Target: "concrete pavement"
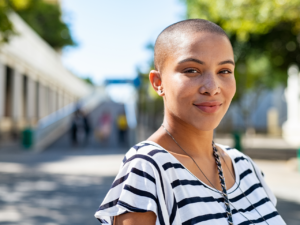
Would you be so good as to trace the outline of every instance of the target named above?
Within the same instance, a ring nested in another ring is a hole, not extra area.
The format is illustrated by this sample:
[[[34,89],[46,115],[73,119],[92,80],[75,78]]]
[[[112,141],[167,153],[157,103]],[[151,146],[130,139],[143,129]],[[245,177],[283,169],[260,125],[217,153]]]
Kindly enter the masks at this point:
[[[11,154],[0,153],[0,225],[49,225],[95,225],[100,223],[92,216],[102,201],[109,188],[117,172],[126,150],[122,149],[90,150],[81,149],[70,152],[46,152],[40,153],[22,152]]]
[[[297,157],[297,148],[287,143],[283,138],[279,137],[275,137],[264,135],[243,135],[242,140],[243,152],[249,156],[253,159],[279,160],[288,160]],[[235,146],[231,135],[227,134],[222,136],[218,135],[214,138],[215,142],[230,146]]]
[[[298,163],[296,159],[294,159],[287,161],[276,161],[258,160],[254,160],[265,175],[265,179],[267,183],[270,187],[273,192],[277,197],[300,204],[300,172],[298,172]],[[299,225],[300,223],[300,210],[299,212]]]
[[[126,149],[80,149],[66,152],[46,152],[40,153],[20,152],[16,154],[0,153],[0,224],[3,225],[38,225],[42,224],[49,225],[77,225],[81,224],[90,225],[98,224],[98,221],[93,218],[93,214],[103,199],[111,184],[123,158]],[[300,176],[295,167],[295,162],[291,161],[274,161],[256,160],[256,162],[265,174],[266,179],[271,188],[279,198],[278,205],[278,209],[288,225],[300,225]]]

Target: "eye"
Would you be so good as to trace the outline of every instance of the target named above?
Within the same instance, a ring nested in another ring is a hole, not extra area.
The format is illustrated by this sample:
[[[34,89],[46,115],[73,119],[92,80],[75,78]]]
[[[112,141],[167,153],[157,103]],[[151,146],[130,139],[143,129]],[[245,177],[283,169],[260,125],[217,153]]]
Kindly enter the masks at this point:
[[[226,70],[222,70],[218,73],[225,74],[231,74],[233,73],[229,70],[225,69]]]
[[[184,69],[184,73],[200,73],[195,69],[190,68],[185,70]]]

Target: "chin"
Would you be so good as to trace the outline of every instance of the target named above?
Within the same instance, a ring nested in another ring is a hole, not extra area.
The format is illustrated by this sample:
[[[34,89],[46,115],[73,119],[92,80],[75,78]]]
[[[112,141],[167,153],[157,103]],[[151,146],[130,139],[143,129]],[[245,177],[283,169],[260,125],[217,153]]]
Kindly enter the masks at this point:
[[[209,120],[205,120],[197,121],[193,122],[194,126],[195,127],[199,130],[204,131],[212,131],[216,129],[220,123],[220,120],[211,120],[207,119]]]
[[[189,115],[185,115],[188,121],[189,119],[188,123],[192,124],[197,130],[206,131],[212,131],[216,129],[218,127],[226,112],[226,110],[224,110],[224,106],[226,105],[222,105],[223,108],[218,111],[218,112],[207,114],[199,113],[198,109],[195,114],[193,111],[193,113]]]

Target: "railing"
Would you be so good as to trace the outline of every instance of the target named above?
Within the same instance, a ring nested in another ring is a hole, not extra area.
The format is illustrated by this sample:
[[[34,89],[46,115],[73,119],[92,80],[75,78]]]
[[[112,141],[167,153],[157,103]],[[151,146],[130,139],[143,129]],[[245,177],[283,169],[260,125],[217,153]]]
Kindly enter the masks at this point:
[[[86,113],[90,113],[94,109],[100,104],[107,99],[107,97],[103,88],[96,89],[88,96],[75,103],[72,103],[45,117],[40,120],[34,132],[34,151],[41,151],[43,150],[56,140],[67,131],[70,127],[71,120],[74,112],[79,108]]]

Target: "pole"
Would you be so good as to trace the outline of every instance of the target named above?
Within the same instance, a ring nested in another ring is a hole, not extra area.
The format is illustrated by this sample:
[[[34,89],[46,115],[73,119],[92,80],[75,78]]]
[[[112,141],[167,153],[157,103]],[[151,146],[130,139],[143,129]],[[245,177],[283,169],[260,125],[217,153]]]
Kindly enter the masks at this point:
[[[297,151],[297,157],[298,169],[299,174],[300,172],[300,146]]]

